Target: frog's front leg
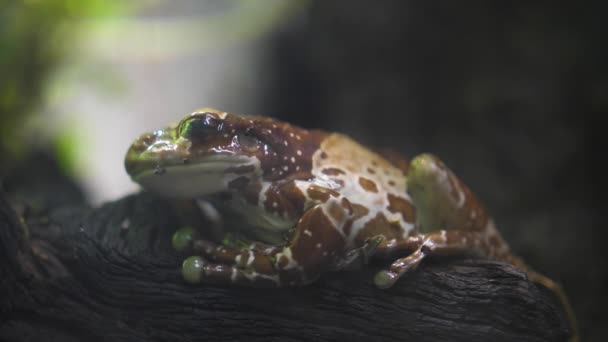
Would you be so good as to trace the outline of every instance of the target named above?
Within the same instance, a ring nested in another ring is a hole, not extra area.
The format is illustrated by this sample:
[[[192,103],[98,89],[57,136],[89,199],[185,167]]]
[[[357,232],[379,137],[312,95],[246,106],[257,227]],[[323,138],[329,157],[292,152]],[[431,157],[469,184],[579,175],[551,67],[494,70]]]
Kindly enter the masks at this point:
[[[185,280],[191,283],[209,282],[214,283],[230,283],[244,285],[269,286],[286,286],[303,285],[311,282],[318,278],[329,266],[334,258],[344,250],[345,240],[341,232],[341,227],[349,218],[349,211],[342,206],[340,201],[334,198],[330,198],[324,203],[316,206],[308,210],[299,221],[291,241],[286,246],[255,250],[241,250],[223,247],[210,249],[202,253],[217,261],[209,262],[198,256],[187,258],[183,265],[183,272]]]
[[[224,240],[222,244],[218,244],[208,240],[195,240],[192,245],[192,250],[195,254],[199,254],[203,257],[212,261],[224,264],[231,265],[233,264],[238,266],[245,267],[250,260],[252,254],[257,253],[267,255],[273,255],[281,251],[284,247],[280,246],[274,246],[256,242],[248,243],[247,245],[237,246]]]

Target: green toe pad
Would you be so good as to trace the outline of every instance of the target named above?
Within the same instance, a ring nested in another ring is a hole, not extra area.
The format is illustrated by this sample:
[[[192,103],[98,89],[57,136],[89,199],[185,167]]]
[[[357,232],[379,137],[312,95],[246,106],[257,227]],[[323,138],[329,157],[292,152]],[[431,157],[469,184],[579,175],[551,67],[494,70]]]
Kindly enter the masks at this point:
[[[396,274],[387,270],[382,270],[384,271],[380,271],[375,275],[374,280],[375,285],[379,288],[384,289],[391,287],[395,282]]]
[[[175,232],[172,238],[172,245],[175,250],[180,252],[186,250],[191,244],[194,238],[194,229],[191,227],[185,227],[180,229]]]
[[[191,256],[184,260],[182,266],[182,274],[185,281],[191,284],[197,284],[201,283],[203,276],[205,263],[204,259],[199,256]]]

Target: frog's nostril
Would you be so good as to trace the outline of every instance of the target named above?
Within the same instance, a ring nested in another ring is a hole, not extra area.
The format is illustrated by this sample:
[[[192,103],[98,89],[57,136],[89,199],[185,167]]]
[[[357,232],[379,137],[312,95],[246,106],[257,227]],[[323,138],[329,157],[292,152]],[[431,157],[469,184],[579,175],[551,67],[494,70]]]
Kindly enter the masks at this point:
[[[142,153],[148,149],[150,145],[154,144],[156,138],[154,135],[150,134],[143,134],[134,142],[133,143],[130,148],[130,151],[138,154]]]
[[[143,134],[140,138],[140,142],[141,141],[144,143],[150,144],[156,139],[156,135],[155,134],[145,133],[147,134]]]
[[[135,154],[140,154],[144,152],[147,148],[148,145],[141,141],[137,141],[131,145],[130,150],[129,149],[130,154],[134,153]]]

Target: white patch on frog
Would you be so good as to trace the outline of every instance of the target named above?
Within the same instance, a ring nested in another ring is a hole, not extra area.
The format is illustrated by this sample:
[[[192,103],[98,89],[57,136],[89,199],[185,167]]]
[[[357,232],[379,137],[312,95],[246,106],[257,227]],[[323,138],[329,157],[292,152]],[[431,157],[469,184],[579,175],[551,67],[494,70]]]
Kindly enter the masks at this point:
[[[310,199],[307,193],[308,189],[311,185],[315,185],[324,188],[335,190],[339,192],[342,187],[340,183],[336,182],[336,178],[327,175],[322,173],[316,174],[313,172],[314,176],[312,180],[308,181],[299,180],[295,180],[294,184],[300,191],[305,197],[305,202],[304,209],[306,210],[319,203],[318,201]],[[299,171],[299,166],[295,168]]]
[[[253,271],[250,272],[244,271],[242,273],[244,277],[245,277],[251,281],[254,281],[259,278],[264,279],[266,279],[272,281],[278,285],[280,285],[280,280],[278,274],[269,275],[260,273]]]
[[[344,238],[346,237],[342,229],[341,229],[344,225],[347,219],[349,218],[345,208],[343,208],[341,204],[342,196],[336,198],[331,196],[321,207],[322,211],[326,218],[330,221],[332,225],[340,235]],[[331,215],[332,209],[336,211],[335,207],[337,207],[337,210],[341,210],[344,211],[343,220],[339,221]],[[320,248],[319,246],[316,248]]]
[[[284,247],[282,252],[276,254],[276,260],[278,261],[282,259],[282,257],[285,257],[288,261],[287,265],[281,268],[285,270],[295,268],[301,268],[299,264],[296,260],[293,259],[292,252],[290,247]]]
[[[248,258],[246,266],[248,267],[252,265],[254,261],[255,257],[254,252],[250,250],[248,253]]]
[[[501,242],[498,248],[489,253],[494,254],[490,257],[504,255],[510,253],[510,248],[497,229],[492,219],[488,221],[484,230],[484,235],[485,245],[491,246],[490,239],[496,239]]]
[[[447,194],[451,194],[456,193],[458,197],[454,199],[451,195],[450,198],[454,201],[457,208],[461,208],[465,203],[466,197],[464,191],[460,187],[458,181],[450,182],[449,177],[451,172],[445,167],[440,167],[434,160],[431,164],[434,170],[430,172],[435,172],[437,175],[437,185],[440,190],[441,191]]]
[[[462,191],[458,185],[456,185],[457,189],[457,192],[459,196],[458,204],[458,208],[462,208],[464,206],[466,198],[464,191]]]
[[[266,194],[271,185],[271,182],[262,182],[262,184],[260,192],[258,196],[258,207],[261,208],[265,208],[265,205],[267,198]]]
[[[304,212],[309,209],[317,203],[316,201],[310,199],[307,194],[307,190],[311,183],[310,181],[296,180],[295,179],[294,184],[300,191],[304,196],[305,198],[304,208]]]
[[[261,165],[260,160],[256,157],[243,156],[239,157],[243,162],[236,167],[242,167],[253,166],[254,170],[245,174],[242,174],[230,172],[224,172],[224,177],[223,181],[224,183],[225,189],[228,189],[228,184],[236,179],[244,176],[250,179],[260,178],[262,174]]]
[[[389,204],[388,193],[412,202],[406,191],[406,176],[397,168],[380,156],[372,152],[346,136],[334,133],[329,135],[322,143],[319,149],[312,155],[312,164],[313,184],[336,190],[353,204],[358,204],[368,208],[368,214],[354,221],[350,234],[346,238],[347,248],[354,248],[354,240],[367,223],[381,212],[389,222],[398,222],[403,232],[403,237],[407,237],[414,228],[414,224],[405,221],[400,212],[393,213],[388,210]],[[361,176],[374,182],[378,191],[370,192],[361,187],[359,180]],[[331,175],[326,175],[322,171],[329,168],[335,168],[341,170],[345,174]],[[307,194],[306,190],[310,182],[302,184],[295,183],[303,194]],[[307,195],[307,205],[311,206],[317,203],[310,200]],[[367,170],[369,168],[374,169],[376,173],[370,175]],[[389,181],[395,182],[394,186],[388,185]],[[325,154],[325,158],[321,157]]]
[[[133,179],[145,188],[155,192],[160,193],[168,197],[181,198],[195,198],[227,190],[227,182],[237,177],[226,177],[225,170],[231,167],[236,167],[250,164],[254,158],[242,156],[236,156],[216,155],[197,161],[193,161],[187,164],[179,163],[173,163],[173,165],[163,165],[162,160],[158,165],[162,167],[164,172],[157,174],[152,170],[143,171]],[[259,169],[259,162],[258,160],[256,168]]]
[[[192,145],[191,141],[182,137],[178,137],[177,139],[173,140],[169,133],[163,130],[159,130],[154,133],[157,135],[157,139],[145,149],[147,150],[141,155],[150,154],[156,154],[161,158],[165,156],[170,157],[174,156],[178,150],[188,151]],[[162,159],[158,162],[163,163]]]

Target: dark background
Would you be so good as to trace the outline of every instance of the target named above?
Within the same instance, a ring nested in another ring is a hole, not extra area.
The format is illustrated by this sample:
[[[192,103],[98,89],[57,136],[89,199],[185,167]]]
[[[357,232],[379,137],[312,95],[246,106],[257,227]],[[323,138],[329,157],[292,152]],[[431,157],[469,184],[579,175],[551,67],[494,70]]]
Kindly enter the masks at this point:
[[[563,284],[572,301],[585,340],[601,340],[606,334],[608,280],[605,213],[606,205],[604,168],[606,127],[603,114],[608,114],[607,31],[603,22],[606,6],[587,2],[567,5],[551,2],[436,2],[384,1],[380,3],[356,0],[347,2],[315,1],[304,18],[276,36],[269,48],[275,69],[269,76],[271,86],[265,90],[263,112],[308,127],[319,127],[346,133],[372,146],[394,148],[410,156],[427,151],[437,154],[484,200],[513,249],[537,270]]]
[[[563,284],[575,309],[584,340],[603,341],[608,334],[608,259],[606,213],[605,136],[608,107],[608,33],[604,21],[608,6],[598,1],[575,2],[535,1],[518,2],[478,1],[335,1],[319,0],[302,3],[302,12],[288,20],[265,46],[265,65],[245,65],[264,71],[257,89],[251,89],[260,102],[255,112],[280,118],[302,126],[343,132],[372,147],[389,147],[408,156],[430,151],[444,160],[485,202],[512,249],[536,270]],[[73,47],[69,41],[57,51],[46,34],[72,19],[112,12],[114,2],[96,1],[71,2],[58,0],[42,2],[0,2],[0,179],[22,149],[38,136],[20,128],[25,116],[36,115],[45,78]],[[165,84],[149,84],[154,98],[143,96],[152,106],[169,101]],[[178,5],[170,1],[159,6],[170,14],[172,8],[196,6],[202,2],[186,0]],[[160,79],[153,71],[160,66],[132,60],[131,64]],[[228,101],[238,102],[240,94],[218,87]],[[188,44],[202,44],[193,32]],[[174,65],[203,61],[192,59],[175,61]],[[47,116],[42,116],[42,125],[52,125]],[[113,127],[110,142],[121,129]],[[161,69],[160,74],[171,74],[174,69]],[[85,135],[98,127],[83,127]],[[120,147],[119,160],[128,144]],[[194,108],[175,108],[175,113]],[[188,84],[175,78],[175,85]],[[85,102],[87,112],[95,110]],[[112,170],[122,165],[109,165]],[[91,78],[102,79],[98,73]]]

